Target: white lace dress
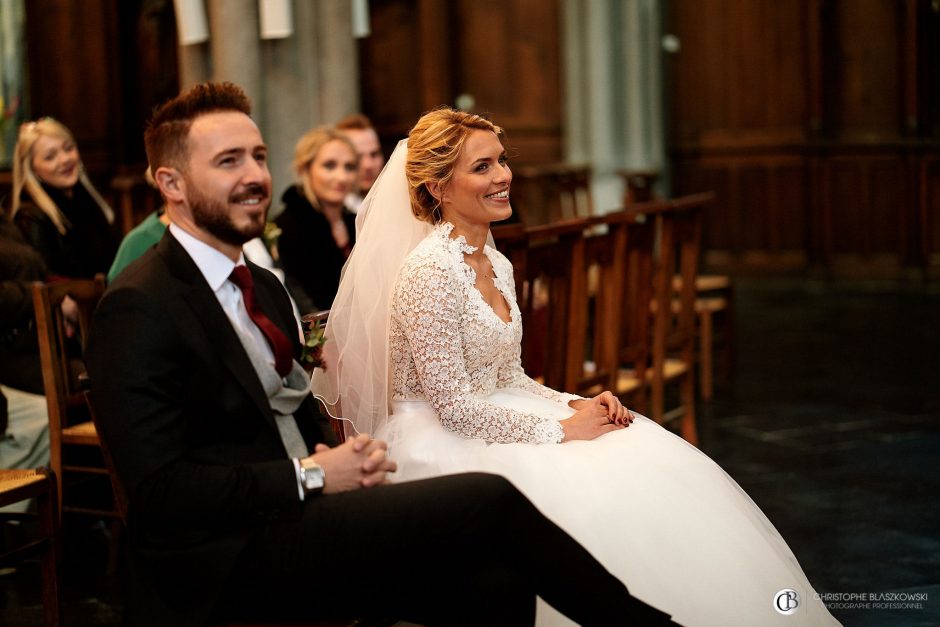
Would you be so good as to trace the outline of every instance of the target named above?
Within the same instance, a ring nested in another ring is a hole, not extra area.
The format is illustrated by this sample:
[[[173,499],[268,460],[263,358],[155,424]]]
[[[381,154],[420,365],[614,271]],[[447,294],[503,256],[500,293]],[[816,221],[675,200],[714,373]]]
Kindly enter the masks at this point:
[[[524,374],[520,359],[522,330],[509,261],[489,246],[484,251],[495,269],[495,284],[511,308],[511,322],[500,320],[475,287],[475,273],[464,261],[464,253],[474,251],[462,238],[451,239],[451,224],[440,225],[406,258],[391,301],[390,344],[394,410],[385,432],[376,434],[390,441],[390,454],[400,464],[394,480],[407,480],[473,470],[497,473],[507,477],[547,515],[576,538],[641,599],[673,615],[675,621],[688,626],[838,625],[819,601],[788,546],[752,500],[720,467],[691,445],[642,416],[629,427],[592,440],[560,444],[562,433],[558,420],[573,414],[566,401],[577,397],[543,387]],[[775,594],[787,588],[799,594],[800,606],[789,616],[774,610]],[[541,601],[537,620],[540,626],[573,624]]]

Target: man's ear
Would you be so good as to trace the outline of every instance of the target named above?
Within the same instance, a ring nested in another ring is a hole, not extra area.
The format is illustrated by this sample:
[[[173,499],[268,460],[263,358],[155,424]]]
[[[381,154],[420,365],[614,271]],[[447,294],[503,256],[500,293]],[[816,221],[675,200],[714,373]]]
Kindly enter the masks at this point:
[[[181,202],[185,197],[185,181],[179,171],[175,168],[163,166],[157,169],[153,174],[154,180],[161,193],[167,201],[174,202]]]

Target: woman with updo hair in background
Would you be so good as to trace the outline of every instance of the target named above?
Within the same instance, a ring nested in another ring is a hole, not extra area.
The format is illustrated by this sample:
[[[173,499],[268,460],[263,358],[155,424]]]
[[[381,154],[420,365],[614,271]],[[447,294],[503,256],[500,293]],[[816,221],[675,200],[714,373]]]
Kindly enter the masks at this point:
[[[345,197],[356,187],[359,157],[349,139],[330,127],[318,127],[305,134],[296,144],[293,166],[298,182],[285,191],[282,197],[284,209],[275,221],[281,232],[277,240],[278,259],[286,275],[286,284],[302,314],[330,308],[338,286],[341,270],[355,243],[355,215],[344,206]]]
[[[74,137],[66,127],[54,119],[48,117],[21,125],[15,150],[14,179],[10,216],[20,229],[29,244],[42,256],[51,277],[90,278],[97,273],[107,273],[116,251],[117,239],[113,230],[114,212],[97,191],[85,173]]]

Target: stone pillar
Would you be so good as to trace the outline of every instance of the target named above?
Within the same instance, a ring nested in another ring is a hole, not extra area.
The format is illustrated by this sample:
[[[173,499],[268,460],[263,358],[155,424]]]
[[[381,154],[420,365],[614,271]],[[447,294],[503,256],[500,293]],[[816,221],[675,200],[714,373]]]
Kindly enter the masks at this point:
[[[321,113],[325,123],[333,123],[348,114],[360,110],[360,98],[358,80],[358,53],[356,43],[352,35],[352,9],[350,0],[322,0],[316,3],[317,65],[320,69],[319,78]]]
[[[196,84],[203,82],[209,79],[210,74],[208,66],[208,44],[192,44],[179,47],[178,52],[179,81],[181,91],[189,88]]]
[[[261,67],[258,7],[256,0],[207,0],[210,29],[211,77],[216,81],[231,81],[241,86],[252,101],[256,119],[263,120],[263,89],[261,79]]]
[[[602,213],[622,206],[623,184],[616,171],[625,168],[663,168],[663,139],[661,104],[661,82],[658,57],[659,25],[659,0],[562,0],[562,20],[566,123],[565,128],[566,157],[570,162],[590,164],[593,168],[592,189],[595,210]]]
[[[272,206],[272,216],[280,212],[280,194],[296,180],[291,165],[295,144],[302,134],[319,123],[322,118],[318,99],[317,38],[314,15],[316,10],[313,2],[296,2],[294,6],[294,34],[286,39],[263,41],[261,44],[265,91],[265,108],[267,115],[265,127],[265,139],[269,147],[269,166],[272,172],[275,200]]]
[[[624,166],[629,169],[661,171],[660,185],[666,173],[663,82],[660,46],[661,32],[661,9],[658,0],[625,0],[620,31],[624,34],[622,65],[626,78],[619,100],[625,122],[625,155]]]

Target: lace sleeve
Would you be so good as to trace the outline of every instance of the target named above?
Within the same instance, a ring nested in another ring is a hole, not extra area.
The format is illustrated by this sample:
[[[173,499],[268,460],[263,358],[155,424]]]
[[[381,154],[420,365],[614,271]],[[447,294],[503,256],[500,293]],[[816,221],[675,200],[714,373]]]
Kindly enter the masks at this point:
[[[444,427],[469,438],[480,438],[490,442],[521,442],[540,443],[561,441],[563,434],[560,422],[496,406],[472,395],[470,379],[464,361],[460,325],[463,298],[458,282],[442,264],[427,259],[413,266],[406,266],[399,278],[393,301],[393,312],[407,339],[425,396],[437,413]]]
[[[557,391],[541,384],[534,380],[525,373],[521,365],[521,345],[517,345],[514,359],[498,372],[498,386],[503,387],[510,387],[527,391],[533,394],[544,397],[562,404],[567,405],[569,401],[584,398],[577,395]]]

